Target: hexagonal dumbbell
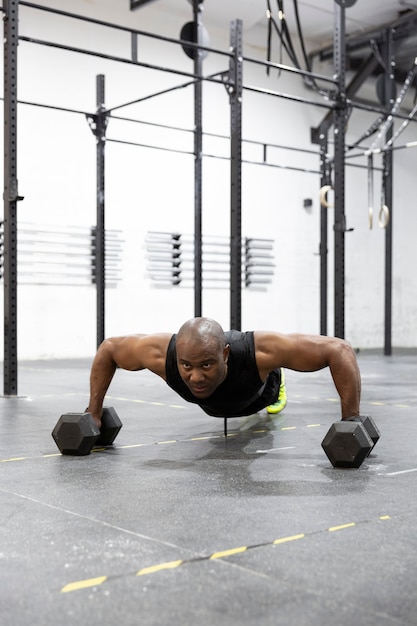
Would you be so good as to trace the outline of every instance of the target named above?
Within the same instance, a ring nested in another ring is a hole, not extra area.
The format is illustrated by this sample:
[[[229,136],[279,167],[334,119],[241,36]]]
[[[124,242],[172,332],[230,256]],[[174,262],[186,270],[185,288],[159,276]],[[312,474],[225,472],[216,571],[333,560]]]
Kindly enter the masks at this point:
[[[373,419],[368,416],[356,416],[349,419],[334,423],[330,428],[322,442],[322,447],[333,467],[354,468],[359,468],[362,463],[374,447],[380,436],[379,431]]]
[[[380,432],[375,422],[372,417],[368,416],[360,416],[356,417],[352,417],[349,421],[359,421],[362,423],[371,439],[373,443],[373,448],[376,444],[380,437]]]
[[[57,446],[62,454],[79,456],[88,455],[95,445],[105,446],[111,445],[122,427],[122,424],[115,410],[111,407],[104,407],[102,414],[102,422],[100,430],[96,425],[90,413],[72,413],[62,414],[52,432],[52,436]]]
[[[75,455],[79,456],[88,455],[101,434],[90,413],[68,413],[61,416],[52,432],[52,436],[61,453],[67,455]]]
[[[107,446],[112,444],[122,427],[122,423],[116,411],[113,407],[104,407],[102,413],[101,422],[100,435],[98,439],[95,443],[95,445],[100,446]]]

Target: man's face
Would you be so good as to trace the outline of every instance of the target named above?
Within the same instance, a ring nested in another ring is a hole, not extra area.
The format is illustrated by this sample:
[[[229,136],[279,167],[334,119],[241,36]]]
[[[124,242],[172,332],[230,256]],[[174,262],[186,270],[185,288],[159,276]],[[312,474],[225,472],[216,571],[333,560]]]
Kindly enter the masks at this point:
[[[177,355],[177,362],[180,375],[184,382],[196,398],[203,399],[209,397],[222,382],[225,378],[227,373],[227,360],[229,352],[229,346],[220,349],[217,340],[211,339],[204,341],[182,338],[176,343]]]

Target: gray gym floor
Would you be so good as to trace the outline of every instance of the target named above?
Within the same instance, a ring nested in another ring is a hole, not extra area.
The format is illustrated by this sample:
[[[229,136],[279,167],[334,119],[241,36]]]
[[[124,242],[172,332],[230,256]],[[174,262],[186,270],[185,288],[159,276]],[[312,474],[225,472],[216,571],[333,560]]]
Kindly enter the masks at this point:
[[[417,625],[417,415],[416,354],[387,356],[359,354],[363,385],[362,413],[374,415],[382,436],[372,454],[358,470],[333,469],[319,444],[338,413],[338,401],[328,371],[305,375],[287,371],[288,407],[273,424],[265,421],[241,431],[242,419],[230,420],[227,440],[223,435],[223,420],[211,418],[175,395],[162,381],[148,372],[117,372],[105,403],[116,408],[124,424],[113,447],[82,457],[61,456],[50,434],[61,413],[84,411],[88,398],[89,361],[20,363],[19,371],[19,398],[0,398],[0,623],[8,626],[39,625],[174,625],[397,626]]]

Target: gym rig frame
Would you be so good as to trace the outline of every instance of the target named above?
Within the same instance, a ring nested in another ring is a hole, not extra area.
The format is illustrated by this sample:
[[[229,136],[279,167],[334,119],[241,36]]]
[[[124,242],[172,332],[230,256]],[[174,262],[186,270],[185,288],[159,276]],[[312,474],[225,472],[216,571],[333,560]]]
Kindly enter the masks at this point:
[[[241,229],[242,129],[242,97],[245,89],[328,109],[320,126],[312,130],[312,142],[319,145],[321,187],[330,183],[331,167],[334,174],[333,184],[335,203],[334,231],[335,235],[334,260],[334,336],[345,337],[345,238],[346,226],[345,203],[345,131],[349,108],[354,107],[385,114],[391,109],[392,101],[387,101],[383,109],[354,102],[349,100],[373,71],[376,61],[373,56],[360,70],[351,83],[346,88],[346,59],[345,6],[350,6],[355,2],[343,0],[334,0],[334,42],[327,56],[333,56],[334,70],[333,78],[286,66],[243,57],[242,22],[237,19],[230,24],[230,52],[214,51],[229,58],[229,68],[219,76],[202,78],[202,52],[211,50],[201,44],[201,0],[193,0],[193,13],[197,36],[195,43],[187,41],[187,46],[195,49],[193,74],[159,67],[155,68],[193,78],[189,84],[194,84],[194,124],[195,216],[194,303],[196,317],[202,314],[202,127],[202,79],[224,84],[229,94],[231,139],[230,144],[231,189],[230,194],[230,327],[241,329],[242,260],[241,255],[242,234]],[[17,159],[17,86],[18,13],[21,5],[131,32],[132,56],[130,62],[140,64],[137,58],[137,36],[149,34],[18,0],[3,0],[4,26],[4,396],[16,396],[18,390],[17,342],[17,203],[24,199],[18,193]],[[90,126],[96,138],[97,148],[96,156],[97,254],[96,262],[97,346],[105,336],[105,179],[104,173],[106,130],[109,113],[104,106],[104,76],[98,75],[96,86],[96,113],[89,116]],[[332,103],[321,102],[245,86],[243,82],[243,60],[327,81],[335,89]],[[390,208],[390,219],[386,229],[385,301],[385,354],[391,354],[392,262],[392,231],[393,213],[392,180],[393,159],[391,150],[384,151],[383,180],[385,200]],[[320,332],[327,335],[327,208],[322,207],[320,235]],[[395,53],[398,43],[404,40],[416,25],[417,17],[412,21],[406,20],[387,28],[378,34],[383,43],[383,55],[388,68],[395,62]],[[334,157],[330,166],[328,158],[328,132],[332,125],[334,136]],[[394,79],[393,74],[386,72],[386,93],[390,93],[390,84]],[[72,50],[72,48],[33,40],[34,42]],[[167,38],[152,34],[153,38],[174,42]],[[116,59],[100,53],[100,57]],[[24,41],[33,41],[23,36]]]

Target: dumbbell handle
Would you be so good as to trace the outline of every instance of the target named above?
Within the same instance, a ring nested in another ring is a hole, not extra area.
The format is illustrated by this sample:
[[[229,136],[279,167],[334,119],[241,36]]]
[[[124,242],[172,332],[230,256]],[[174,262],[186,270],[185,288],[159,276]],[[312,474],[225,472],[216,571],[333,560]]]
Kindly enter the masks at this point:
[[[380,437],[380,433],[378,428],[375,423],[375,422],[371,416],[353,416],[344,421],[350,421],[362,423],[365,429],[371,438],[375,446]]]
[[[104,406],[101,410],[100,415],[100,424],[97,423],[92,413],[89,409],[89,407],[86,407],[85,412],[85,413],[89,413],[89,414],[96,425],[100,430],[101,428],[101,421],[104,409]]]
[[[343,418],[343,421],[349,421],[362,422],[369,416],[362,416],[358,415],[360,416],[354,416],[346,418]]]

